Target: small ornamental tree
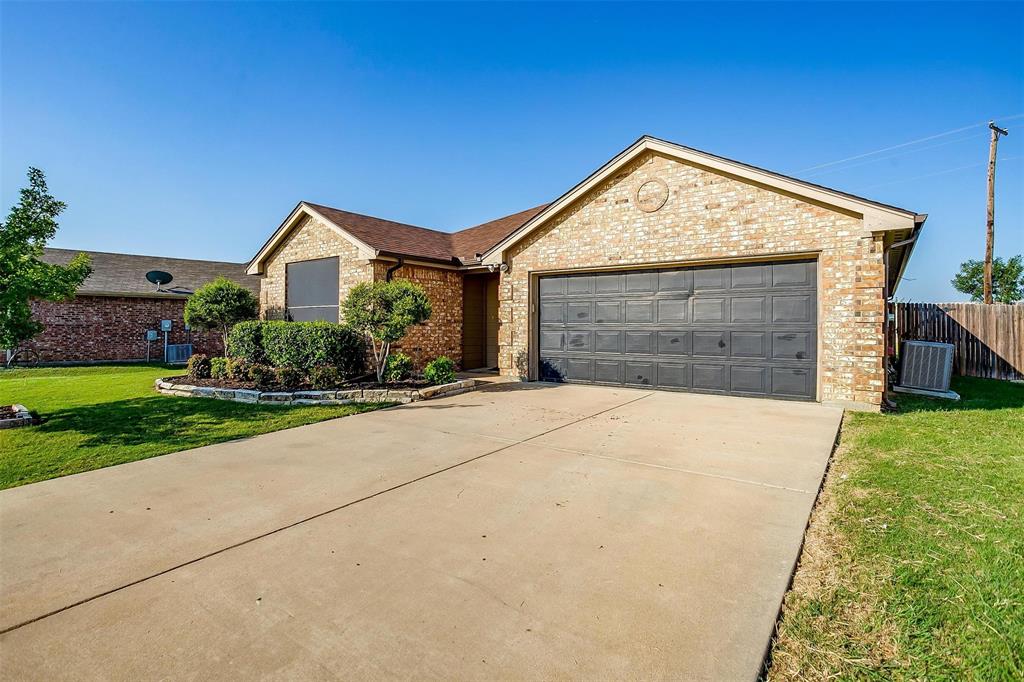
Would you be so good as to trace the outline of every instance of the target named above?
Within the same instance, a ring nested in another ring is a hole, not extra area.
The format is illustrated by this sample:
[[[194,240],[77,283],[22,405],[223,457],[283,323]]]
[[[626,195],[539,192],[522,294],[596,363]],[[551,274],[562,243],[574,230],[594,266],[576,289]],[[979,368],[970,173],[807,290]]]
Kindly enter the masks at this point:
[[[423,288],[411,281],[398,279],[388,282],[361,283],[352,288],[343,306],[345,323],[365,336],[372,347],[378,383],[384,383],[384,377],[391,345],[404,337],[412,326],[424,322],[430,318],[432,311],[430,302]]]
[[[79,253],[65,266],[46,263],[40,260],[45,245],[55,234],[58,228],[57,217],[67,206],[49,194],[43,171],[31,167],[28,171],[29,187],[21,189],[19,202],[0,225],[0,348],[14,349],[40,332],[44,326],[32,318],[30,301],[34,298],[56,301],[69,300],[92,271],[87,254]]]
[[[999,303],[1013,303],[1024,299],[1024,260],[1021,255],[1016,255],[1005,261],[998,257],[993,260],[992,295],[993,301]],[[970,296],[972,301],[979,302],[983,301],[984,262],[979,260],[969,260],[961,264],[960,270],[951,281],[955,289]]]
[[[201,287],[188,299],[184,311],[184,320],[190,327],[205,331],[215,331],[221,335],[226,353],[228,352],[228,334],[234,325],[243,321],[253,319],[257,316],[259,304],[257,298],[251,291],[224,277],[220,277]]]

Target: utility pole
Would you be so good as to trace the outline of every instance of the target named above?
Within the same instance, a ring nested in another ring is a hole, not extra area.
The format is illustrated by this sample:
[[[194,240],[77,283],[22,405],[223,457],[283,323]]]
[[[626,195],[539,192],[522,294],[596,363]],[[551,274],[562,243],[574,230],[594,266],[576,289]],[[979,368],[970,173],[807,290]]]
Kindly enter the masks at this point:
[[[1008,131],[995,125],[994,121],[990,121],[989,126],[991,133],[989,156],[987,188],[988,192],[987,211],[986,248],[985,254],[983,284],[983,300],[985,304],[992,304],[993,255],[994,243],[994,190],[996,155],[998,139],[1000,135],[1008,135]]]

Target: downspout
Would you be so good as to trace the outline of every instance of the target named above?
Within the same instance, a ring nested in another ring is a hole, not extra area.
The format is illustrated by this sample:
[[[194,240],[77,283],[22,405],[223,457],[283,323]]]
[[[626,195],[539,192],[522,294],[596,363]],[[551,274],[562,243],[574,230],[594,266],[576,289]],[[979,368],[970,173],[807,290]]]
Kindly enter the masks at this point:
[[[385,279],[386,283],[392,281],[393,275],[396,271],[402,267],[404,263],[404,257],[398,257],[395,265],[391,267],[386,270]]]

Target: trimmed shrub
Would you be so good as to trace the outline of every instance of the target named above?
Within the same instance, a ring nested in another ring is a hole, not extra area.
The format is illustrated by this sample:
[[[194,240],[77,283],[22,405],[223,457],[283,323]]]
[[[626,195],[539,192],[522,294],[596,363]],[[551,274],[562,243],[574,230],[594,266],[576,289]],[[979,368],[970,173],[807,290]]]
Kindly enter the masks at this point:
[[[228,359],[224,357],[214,357],[210,359],[210,375],[212,378],[222,380],[228,378],[228,370],[227,372]]]
[[[287,366],[283,366],[275,369],[277,381],[281,386],[287,389],[293,389],[301,385],[305,378],[304,373],[298,368]]]
[[[228,336],[228,345],[226,351],[227,356],[244,359],[251,363],[266,364],[266,358],[262,346],[262,328],[263,322],[256,320],[251,320],[238,323],[231,330]]]
[[[346,377],[356,376],[364,371],[366,356],[365,342],[357,332],[336,323],[324,322],[250,321],[236,325],[229,337],[229,346],[232,355],[257,364],[267,364],[277,367],[294,367],[306,372],[320,366],[334,366]]]
[[[456,380],[455,365],[451,359],[445,356],[441,356],[428,363],[424,371],[424,377],[430,383],[435,385],[451,383]]]
[[[401,381],[408,378],[412,374],[413,363],[412,358],[402,352],[398,352],[389,355],[384,373],[384,378],[385,382],[389,383]]]
[[[312,369],[309,373],[309,382],[313,389],[320,390],[326,390],[339,387],[344,383],[344,379],[336,367],[330,366],[320,366]]]
[[[192,379],[203,379],[210,378],[211,374],[211,362],[209,356],[202,354],[193,354],[189,359],[187,363],[187,368],[186,372],[188,377]]]
[[[252,364],[248,369],[248,379],[254,383],[261,390],[273,387],[277,379],[277,374],[273,368],[262,364]]]
[[[249,379],[249,369],[252,363],[242,358],[227,358],[225,367],[228,377],[232,379],[241,381]]]

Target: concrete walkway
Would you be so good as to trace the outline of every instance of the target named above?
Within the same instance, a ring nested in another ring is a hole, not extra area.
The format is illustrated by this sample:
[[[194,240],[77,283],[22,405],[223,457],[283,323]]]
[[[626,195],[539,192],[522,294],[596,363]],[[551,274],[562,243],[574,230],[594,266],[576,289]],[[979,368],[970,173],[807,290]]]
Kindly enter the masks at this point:
[[[0,668],[8,678],[138,679],[219,677],[465,679],[584,678],[753,679],[762,660],[842,414],[819,405],[576,386],[501,384],[476,392],[212,446],[0,492]]]

